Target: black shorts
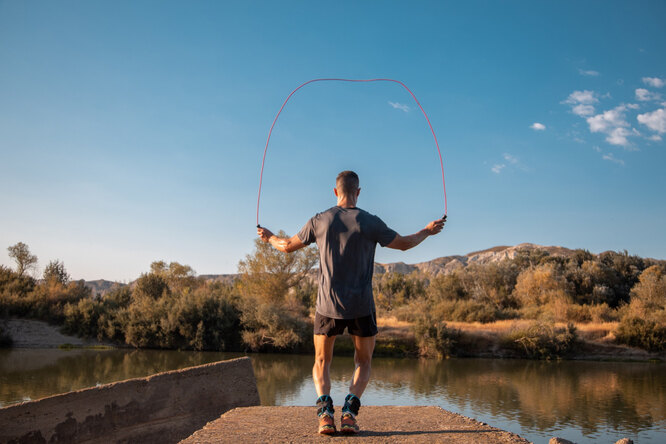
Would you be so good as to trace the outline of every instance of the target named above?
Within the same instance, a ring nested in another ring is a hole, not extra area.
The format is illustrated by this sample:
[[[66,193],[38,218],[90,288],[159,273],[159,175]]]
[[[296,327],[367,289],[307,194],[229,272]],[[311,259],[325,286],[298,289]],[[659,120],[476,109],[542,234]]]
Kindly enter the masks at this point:
[[[353,319],[340,319],[330,318],[316,313],[314,323],[314,335],[325,335],[329,337],[343,334],[346,327],[350,335],[362,337],[369,337],[377,335],[378,331],[375,311],[372,314],[367,316]]]

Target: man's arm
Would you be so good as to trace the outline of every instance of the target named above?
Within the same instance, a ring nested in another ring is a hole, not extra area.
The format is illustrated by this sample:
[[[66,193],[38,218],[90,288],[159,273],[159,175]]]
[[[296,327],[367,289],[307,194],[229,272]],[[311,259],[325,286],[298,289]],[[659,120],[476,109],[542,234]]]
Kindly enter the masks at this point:
[[[403,236],[397,234],[393,241],[387,245],[388,248],[397,249],[404,251],[412,248],[419,244],[429,236],[437,234],[442,231],[446,218],[446,217],[431,222],[423,229],[411,235]]]
[[[257,232],[258,236],[265,242],[269,242],[272,246],[278,250],[286,253],[290,253],[297,250],[305,247],[306,245],[301,242],[297,235],[290,238],[281,238],[274,235],[271,231],[266,228],[258,227]]]

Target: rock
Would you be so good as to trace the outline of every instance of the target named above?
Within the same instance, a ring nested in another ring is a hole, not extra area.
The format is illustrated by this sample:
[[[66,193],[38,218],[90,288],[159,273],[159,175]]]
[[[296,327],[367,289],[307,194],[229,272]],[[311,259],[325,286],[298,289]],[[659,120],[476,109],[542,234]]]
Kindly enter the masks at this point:
[[[566,439],[557,437],[554,437],[549,440],[548,444],[577,444],[573,442]]]
[[[614,444],[634,444],[633,440],[632,440],[628,438],[623,438],[619,440]]]

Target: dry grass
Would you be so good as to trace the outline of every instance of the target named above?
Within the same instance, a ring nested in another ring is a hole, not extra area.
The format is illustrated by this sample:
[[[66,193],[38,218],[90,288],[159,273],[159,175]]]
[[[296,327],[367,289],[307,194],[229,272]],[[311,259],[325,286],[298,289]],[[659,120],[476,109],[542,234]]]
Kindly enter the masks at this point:
[[[504,334],[514,329],[528,326],[535,321],[522,319],[523,320],[502,320],[489,323],[483,323],[475,322],[471,323],[461,322],[447,322],[447,326],[460,330],[465,333],[490,337]],[[614,340],[613,331],[617,328],[618,322],[592,323],[576,323],[574,324],[581,339],[588,341],[595,341],[608,342]],[[382,317],[377,319],[380,334],[389,337],[406,338],[414,336],[411,330],[412,325],[410,322],[400,321],[393,317]],[[556,323],[555,326],[559,328],[565,328],[567,323]]]
[[[614,338],[614,334],[612,333],[617,327],[619,323],[617,322],[606,322],[602,323],[594,322],[582,324],[575,324],[580,338],[587,341],[592,341],[611,342]]]
[[[412,329],[412,325],[410,322],[400,321],[393,317],[380,317],[376,319],[380,335],[386,338],[397,339],[402,340],[415,338]]]

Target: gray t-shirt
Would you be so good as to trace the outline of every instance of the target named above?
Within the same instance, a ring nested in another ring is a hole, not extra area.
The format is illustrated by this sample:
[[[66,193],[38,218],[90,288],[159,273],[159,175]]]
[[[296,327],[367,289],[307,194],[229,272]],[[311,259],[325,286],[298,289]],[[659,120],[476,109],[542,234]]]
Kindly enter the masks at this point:
[[[308,245],[316,241],[320,254],[319,286],[316,310],[321,315],[338,319],[351,319],[371,315],[375,309],[372,287],[372,277],[374,269],[374,259],[376,243],[385,246],[393,241],[397,233],[391,229],[378,217],[358,208],[343,208],[335,206],[311,218],[297,235],[303,244]]]

